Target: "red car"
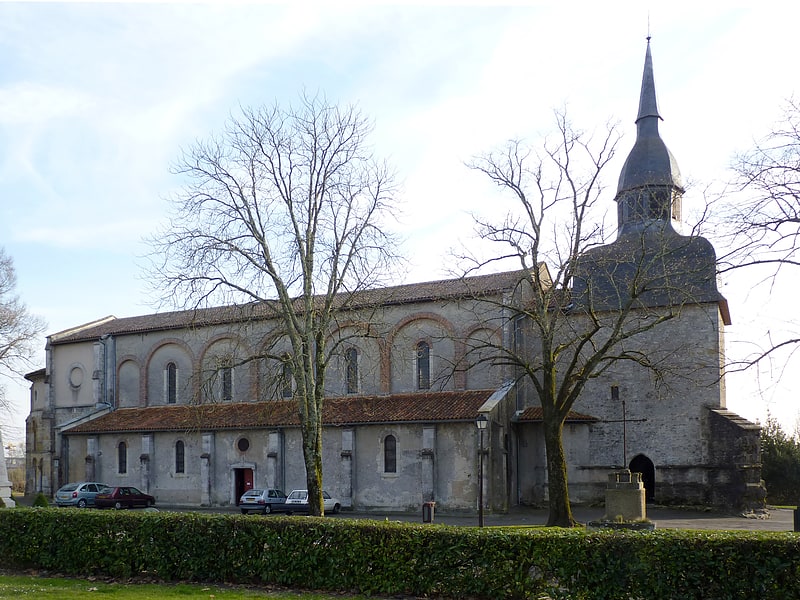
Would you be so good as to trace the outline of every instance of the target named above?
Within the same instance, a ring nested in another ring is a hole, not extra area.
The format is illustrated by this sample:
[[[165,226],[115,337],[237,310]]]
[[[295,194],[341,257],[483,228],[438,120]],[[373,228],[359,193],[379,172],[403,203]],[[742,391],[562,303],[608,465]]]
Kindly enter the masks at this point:
[[[98,508],[113,508],[117,509],[142,507],[147,508],[155,505],[155,497],[144,493],[134,487],[128,486],[118,486],[116,487],[108,487],[95,496],[95,506]]]

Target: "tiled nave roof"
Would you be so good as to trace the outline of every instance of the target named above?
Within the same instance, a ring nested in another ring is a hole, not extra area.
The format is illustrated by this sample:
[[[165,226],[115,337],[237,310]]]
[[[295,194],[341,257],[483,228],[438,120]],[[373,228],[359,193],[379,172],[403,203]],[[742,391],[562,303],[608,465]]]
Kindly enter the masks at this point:
[[[254,429],[277,427],[298,427],[300,422],[295,399],[263,402],[152,406],[140,408],[121,408],[66,430],[63,434],[90,434],[136,432]],[[336,397],[326,399],[323,404],[323,425],[333,426],[396,422],[444,422],[475,421],[481,408],[495,390],[467,390],[462,391],[420,392],[383,395]],[[541,422],[541,407],[529,407],[516,420],[520,422]],[[596,422],[595,417],[570,411],[566,422]]]
[[[63,432],[87,434],[141,431],[146,432],[167,431],[246,429],[300,426],[296,400],[278,400],[265,402],[154,406],[141,408],[122,408],[85,422]],[[356,396],[329,398],[323,402],[323,425],[342,425],[393,422],[473,421],[477,418],[479,409],[495,390],[469,390],[465,391],[423,392],[396,394],[381,396]]]
[[[99,339],[106,335],[131,334],[233,323],[272,318],[276,315],[274,305],[268,302],[263,302],[175,311],[121,318],[109,316],[102,319],[50,335],[48,340],[53,345]],[[340,294],[338,299],[350,309],[368,306],[386,306],[440,300],[449,300],[497,293],[512,289],[519,284],[523,276],[522,270],[484,275],[410,284],[365,290],[351,296]]]

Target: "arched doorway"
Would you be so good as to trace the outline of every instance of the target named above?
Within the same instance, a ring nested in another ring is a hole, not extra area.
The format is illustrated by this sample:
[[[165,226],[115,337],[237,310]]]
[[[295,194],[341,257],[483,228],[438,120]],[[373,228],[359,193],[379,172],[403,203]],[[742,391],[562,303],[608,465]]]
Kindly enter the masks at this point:
[[[645,498],[648,503],[655,499],[655,468],[653,463],[646,455],[639,454],[630,461],[629,468],[630,472],[638,472],[642,474],[642,479],[645,489]]]

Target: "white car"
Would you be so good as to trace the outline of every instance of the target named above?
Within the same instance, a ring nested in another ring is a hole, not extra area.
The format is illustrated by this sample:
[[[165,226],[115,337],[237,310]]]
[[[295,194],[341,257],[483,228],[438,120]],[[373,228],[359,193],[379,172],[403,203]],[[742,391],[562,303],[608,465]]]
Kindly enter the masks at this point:
[[[286,499],[285,504],[287,513],[291,514],[294,512],[309,512],[308,495],[308,491],[304,489],[302,490],[293,490]],[[326,490],[322,492],[323,497],[324,509],[326,513],[336,514],[341,510],[341,503],[330,495]]]

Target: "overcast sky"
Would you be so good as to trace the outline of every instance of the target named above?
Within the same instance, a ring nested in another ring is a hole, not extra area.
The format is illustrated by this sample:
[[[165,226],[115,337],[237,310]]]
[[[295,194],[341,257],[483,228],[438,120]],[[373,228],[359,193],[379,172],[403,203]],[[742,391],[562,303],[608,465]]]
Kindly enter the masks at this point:
[[[409,240],[406,250],[412,267],[404,283],[446,276],[448,249],[470,234],[469,210],[497,203],[495,192],[464,167],[463,162],[516,136],[533,140],[553,129],[553,109],[567,105],[571,120],[584,129],[600,128],[608,121],[620,121],[624,135],[617,161],[606,174],[612,189],[633,140],[646,39],[649,27],[664,141],[675,155],[685,179],[702,185],[729,178],[726,168],[735,152],[749,148],[780,116],[782,103],[799,89],[797,31],[800,13],[797,3],[694,2],[688,3],[566,2],[501,6],[459,5],[258,4],[0,3],[0,243],[13,258],[19,277],[18,291],[32,312],[45,318],[52,333],[111,314],[121,317],[152,312],[154,298],[146,296],[139,257],[148,250],[142,241],[165,217],[167,195],[180,183],[170,171],[181,149],[219,129],[237,107],[294,101],[302,89],[324,92],[333,103],[355,103],[375,121],[374,149],[394,165],[403,183],[401,231]],[[797,377],[761,373],[763,394],[757,393],[752,374],[729,379],[729,407],[749,419],[763,419],[768,409],[792,429],[800,403],[791,390]],[[728,330],[729,352],[739,353],[755,334],[781,329],[780,312],[735,282],[724,282],[735,324]],[[6,385],[17,411],[4,430],[6,438],[22,437],[29,407],[26,381]],[[685,209],[700,208],[701,199],[688,193]]]

